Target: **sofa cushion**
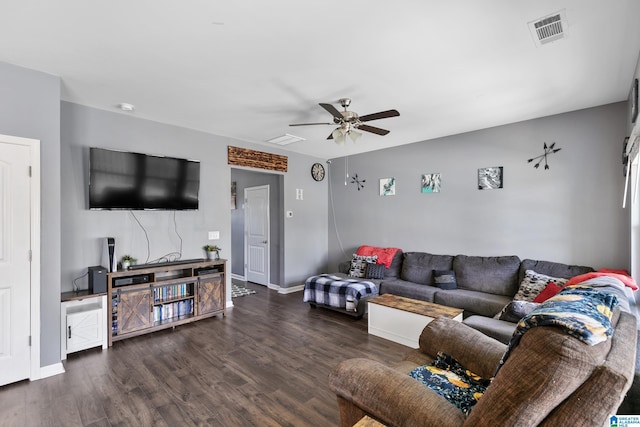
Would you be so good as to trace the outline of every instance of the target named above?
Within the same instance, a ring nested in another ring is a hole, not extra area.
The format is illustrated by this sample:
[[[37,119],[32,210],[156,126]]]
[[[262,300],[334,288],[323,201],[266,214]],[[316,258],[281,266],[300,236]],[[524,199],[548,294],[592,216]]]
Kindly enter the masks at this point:
[[[541,291],[545,289],[550,282],[552,282],[563,287],[568,279],[563,279],[558,277],[554,277],[539,273],[532,270],[526,270],[524,277],[519,286],[518,292],[516,294],[513,299],[523,301],[533,301]]]
[[[520,264],[520,259],[516,256],[509,256],[489,257],[458,255],[453,259],[453,268],[456,273],[458,288],[488,293],[496,295],[513,296],[516,291],[518,283],[517,281]],[[494,315],[499,309],[493,312]]]
[[[433,282],[433,270],[452,270],[453,256],[445,255],[437,255],[421,252],[405,252],[400,275],[400,279],[407,281],[430,286]]]
[[[433,302],[451,307],[461,308],[469,312],[485,316],[492,317],[511,301],[510,297],[475,291],[465,289],[445,290],[437,288]]]
[[[496,317],[500,320],[517,323],[524,317],[540,305],[536,302],[524,301],[519,300],[515,300],[507,304]]]
[[[434,302],[434,295],[439,288],[432,286],[428,286],[416,285],[415,283],[406,281],[401,279],[390,279],[386,278],[381,281],[379,288],[380,294],[388,293],[409,298],[411,298],[429,302]]]
[[[592,267],[585,266],[569,265],[561,263],[546,261],[528,259],[524,259],[520,265],[518,283],[522,282],[526,270],[532,270],[538,273],[561,278],[570,278],[582,274],[595,271]]]
[[[451,270],[434,270],[433,273],[434,284],[439,288],[447,290],[457,289],[457,284],[456,280],[455,271]]]
[[[464,319],[463,323],[480,332],[504,344],[508,344],[516,328],[516,323],[478,315],[473,315]]]
[[[395,254],[392,260],[391,264],[389,268],[385,270],[385,277],[396,278],[400,276],[400,274],[404,257],[403,251],[399,249]]]

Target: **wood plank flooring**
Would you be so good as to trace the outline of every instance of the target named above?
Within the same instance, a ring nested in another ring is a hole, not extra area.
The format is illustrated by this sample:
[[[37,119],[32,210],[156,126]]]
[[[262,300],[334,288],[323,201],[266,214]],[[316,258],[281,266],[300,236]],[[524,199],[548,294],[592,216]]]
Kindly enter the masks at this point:
[[[335,395],[328,390],[327,374],[338,361],[353,357],[367,357],[387,363],[397,362],[409,351],[407,347],[367,334],[367,322],[321,308],[313,309],[302,302],[302,292],[282,295],[258,285],[249,285],[257,294],[233,299],[234,307],[225,318],[221,316],[118,342],[110,350],[93,349],[69,355],[64,365],[67,373],[33,382],[25,381],[0,388],[0,426],[284,426],[334,426],[338,424],[338,411]]]

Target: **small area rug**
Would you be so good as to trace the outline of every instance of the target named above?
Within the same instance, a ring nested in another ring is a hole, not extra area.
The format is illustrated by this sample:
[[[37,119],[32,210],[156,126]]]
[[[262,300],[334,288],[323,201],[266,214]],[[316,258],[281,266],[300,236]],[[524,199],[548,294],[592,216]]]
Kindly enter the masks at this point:
[[[247,288],[241,285],[232,282],[231,287],[232,298],[244,296],[249,295],[256,294],[256,291]]]

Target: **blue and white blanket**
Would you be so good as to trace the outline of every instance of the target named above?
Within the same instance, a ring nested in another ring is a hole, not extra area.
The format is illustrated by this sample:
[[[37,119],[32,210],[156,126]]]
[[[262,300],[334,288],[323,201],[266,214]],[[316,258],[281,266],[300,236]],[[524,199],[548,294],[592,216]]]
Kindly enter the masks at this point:
[[[564,332],[576,338],[589,345],[594,345],[607,340],[614,333],[611,321],[614,309],[618,304],[618,299],[616,295],[606,292],[601,292],[592,288],[576,285],[567,287],[558,294],[545,302],[519,321],[505,353],[496,371],[500,369],[507,359],[509,355],[518,344],[521,338],[530,328],[538,326],[553,326],[561,328]]]
[[[305,283],[303,302],[308,302],[326,305],[333,307],[346,309],[356,311],[357,306],[360,299],[365,296],[373,296],[378,295],[378,289],[375,283],[358,279],[351,279],[329,274],[321,274],[307,279]]]

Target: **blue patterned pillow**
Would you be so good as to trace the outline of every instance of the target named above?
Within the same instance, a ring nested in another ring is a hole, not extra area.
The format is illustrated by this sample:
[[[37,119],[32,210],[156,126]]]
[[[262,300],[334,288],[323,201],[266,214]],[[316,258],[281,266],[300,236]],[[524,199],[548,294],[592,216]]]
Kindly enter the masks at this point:
[[[466,369],[455,359],[451,356],[445,353],[439,352],[435,361],[431,364],[418,367],[409,373],[409,376],[419,381],[454,405],[462,411],[465,415],[469,414],[472,408],[482,396],[492,380],[484,379]]]
[[[376,263],[377,259],[377,255],[371,256],[360,256],[356,254],[353,254],[353,259],[352,257],[350,269],[348,275],[355,278],[364,278],[366,273],[367,265],[369,263]]]
[[[451,270],[433,270],[433,275],[434,283],[440,288],[446,290],[457,289],[457,282],[456,278],[455,271]]]

